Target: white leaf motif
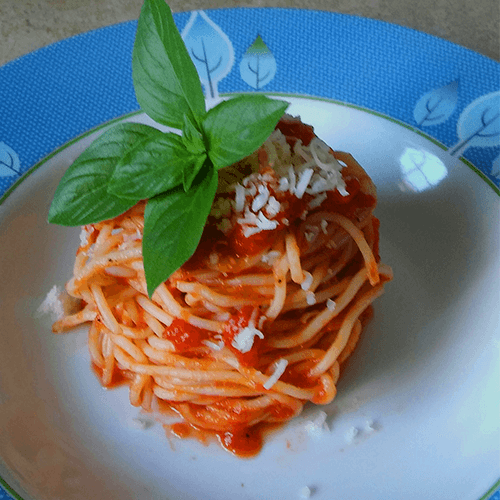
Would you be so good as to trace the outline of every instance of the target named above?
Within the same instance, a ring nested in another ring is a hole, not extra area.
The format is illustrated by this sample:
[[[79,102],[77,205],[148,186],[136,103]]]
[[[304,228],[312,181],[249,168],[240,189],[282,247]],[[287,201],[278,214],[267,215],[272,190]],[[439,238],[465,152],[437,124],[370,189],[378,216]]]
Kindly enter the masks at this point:
[[[17,154],[13,149],[3,142],[0,142],[0,177],[6,177],[17,176],[21,174],[20,169],[20,163],[19,158]]]
[[[214,99],[218,97],[218,82],[228,75],[234,63],[234,50],[231,42],[227,36],[218,25],[213,22],[204,11],[194,11],[189,20],[182,33],[182,37],[199,75],[201,81],[205,88],[206,97]]]
[[[256,89],[260,89],[270,82],[274,77],[276,73],[276,62],[274,56],[259,35],[256,39],[244,54],[240,64],[240,73],[241,77],[247,84]]]
[[[472,146],[479,147],[491,147],[500,145],[500,90],[478,98],[468,105],[461,114],[457,123],[457,134],[460,140],[458,143],[449,149],[450,155],[459,155],[467,148]]]
[[[414,109],[414,118],[419,126],[427,126],[440,124],[447,120],[452,114],[456,107],[458,98],[458,81],[455,81],[445,86],[437,89],[431,90],[422,96],[417,103]]]

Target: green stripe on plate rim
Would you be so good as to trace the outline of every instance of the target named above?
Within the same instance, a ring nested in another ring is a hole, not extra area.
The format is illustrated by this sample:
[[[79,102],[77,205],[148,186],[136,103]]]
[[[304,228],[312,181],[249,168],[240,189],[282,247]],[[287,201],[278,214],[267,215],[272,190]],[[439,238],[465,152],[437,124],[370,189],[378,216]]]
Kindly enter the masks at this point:
[[[489,497],[496,492],[496,490],[500,488],[500,478],[481,498],[478,500],[488,500]]]
[[[0,484],[8,494],[9,493],[14,499],[19,500],[23,500],[25,499],[18,494],[4,481],[0,475]]]
[[[278,97],[304,98],[313,100],[326,102],[362,111],[384,119],[403,127],[423,137],[442,149],[446,151],[448,148],[434,138],[415,128],[401,121],[373,110],[353,104],[326,98],[314,96],[282,93],[261,93],[263,94]],[[73,139],[61,146],[37,163],[13,184],[4,194],[0,199],[0,205],[4,202],[11,193],[30,175],[42,166],[53,157],[80,140],[96,132],[106,128],[116,123],[140,114],[142,114],[142,110],[138,110],[109,121],[96,127]],[[460,160],[462,161],[485,181],[493,189],[496,194],[500,196],[500,189],[495,186],[484,174],[465,158],[461,157]],[[16,493],[12,489],[0,476],[0,484],[17,500],[25,500]],[[486,500],[500,485],[500,479],[479,499],[480,500]],[[242,92],[221,94],[222,97],[226,97],[245,94]]]

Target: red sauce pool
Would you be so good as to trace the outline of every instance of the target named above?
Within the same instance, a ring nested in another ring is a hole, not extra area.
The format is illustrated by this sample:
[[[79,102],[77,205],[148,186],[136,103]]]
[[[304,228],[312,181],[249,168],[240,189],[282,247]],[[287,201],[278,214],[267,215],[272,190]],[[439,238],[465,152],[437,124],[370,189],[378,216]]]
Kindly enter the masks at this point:
[[[205,445],[214,440],[217,439],[221,446],[228,451],[241,458],[249,458],[257,455],[262,448],[264,439],[265,425],[257,425],[253,427],[239,430],[227,431],[222,432],[202,430],[184,422],[180,422],[164,427],[175,436],[180,439],[195,439]]]
[[[282,423],[259,423],[250,427],[243,426],[222,431],[203,430],[185,422],[181,422],[165,426],[165,429],[181,439],[193,438],[205,445],[211,440],[217,439],[222,447],[231,453],[241,458],[250,458],[255,456],[261,451],[266,436],[283,425]],[[280,405],[276,405],[270,409],[274,417],[279,419],[288,420],[293,416],[293,411]]]
[[[262,448],[263,444],[265,428],[265,424],[258,424],[252,427],[241,430],[221,432],[216,433],[218,440],[223,448],[237,456],[243,458],[249,458],[257,455]]]

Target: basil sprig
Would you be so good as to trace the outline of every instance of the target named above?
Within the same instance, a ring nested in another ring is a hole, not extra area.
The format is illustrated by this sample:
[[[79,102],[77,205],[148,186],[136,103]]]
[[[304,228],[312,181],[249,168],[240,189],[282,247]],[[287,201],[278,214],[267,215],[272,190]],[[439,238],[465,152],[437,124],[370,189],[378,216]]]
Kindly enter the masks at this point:
[[[137,123],[122,123],[111,128],[94,141],[68,168],[56,190],[48,215],[49,222],[67,226],[76,226],[103,221],[120,215],[141,200],[146,200],[142,249],[148,294],[152,295],[155,289],[192,256],[198,245],[217,190],[219,169],[226,167],[254,152],[270,135],[289,103],[254,94],[242,95],[220,103],[207,112],[199,76],[176,26],[169,6],[162,0],[145,0],[139,19],[132,59],[132,76],[137,99],[143,111],[158,123],[182,130],[182,136]]]

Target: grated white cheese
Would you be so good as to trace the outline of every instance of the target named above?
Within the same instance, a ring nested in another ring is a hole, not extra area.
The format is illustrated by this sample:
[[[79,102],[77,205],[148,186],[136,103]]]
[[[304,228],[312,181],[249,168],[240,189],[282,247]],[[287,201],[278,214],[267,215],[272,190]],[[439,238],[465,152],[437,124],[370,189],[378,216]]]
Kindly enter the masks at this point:
[[[265,209],[267,216],[272,217],[276,216],[281,210],[281,205],[278,201],[274,196],[270,196],[266,205]]]
[[[269,199],[270,194],[268,189],[267,187],[263,185],[259,185],[258,190],[258,195],[253,199],[252,203],[251,208],[253,212],[257,212],[263,208],[264,208],[267,203]]]
[[[234,338],[231,344],[235,348],[241,352],[245,353],[250,351],[253,345],[255,337],[257,336],[263,340],[264,336],[262,332],[256,328],[252,321],[250,321],[249,325],[241,330]]]
[[[280,255],[280,252],[276,251],[271,251],[266,254],[262,255],[261,260],[264,263],[269,264],[271,267]]]
[[[330,311],[334,311],[336,307],[336,303],[331,299],[327,299],[326,304],[328,310]]]
[[[288,364],[288,360],[282,358],[275,362],[275,366],[273,372],[263,385],[266,390],[269,390],[279,379],[284,372]]]
[[[208,340],[203,340],[202,343],[211,349],[215,351],[219,351],[223,349],[225,345],[223,341],[221,340],[217,342],[213,342]]]
[[[232,200],[222,196],[216,199],[210,213],[218,219],[216,226],[226,234],[237,224],[241,225],[242,233],[246,238],[265,230],[274,230],[281,224],[289,225],[291,222],[282,217],[280,221],[274,220],[283,210],[281,195],[273,193],[289,193],[301,200],[307,192],[312,198],[299,217],[305,221],[309,210],[319,207],[327,198],[327,192],[335,190],[345,196],[347,193],[341,171],[345,166],[333,156],[330,148],[318,138],[313,139],[306,147],[299,139],[292,148],[281,131],[275,130],[263,145],[268,157],[269,164],[274,172],[256,173],[259,163],[256,154],[249,159],[253,172],[239,183],[233,184],[231,188],[234,193]],[[306,227],[305,237],[310,242],[322,232],[327,234],[327,221],[321,221],[321,225],[308,232]]]
[[[278,222],[273,220],[268,219],[262,212],[259,212],[258,216],[257,225],[260,229],[265,230],[271,230],[276,229],[277,225],[278,227]]]
[[[296,175],[293,166],[290,166],[288,170],[289,190],[290,193],[294,194],[295,190],[296,182]]]
[[[316,297],[313,291],[306,291],[306,301],[308,305],[312,305],[316,304]]]
[[[256,185],[252,183],[249,187],[247,193],[248,194],[252,197],[254,197],[257,193],[257,189]]]
[[[346,186],[344,181],[342,180],[344,179],[339,179],[339,181],[337,185],[337,189],[340,194],[345,197],[349,195],[348,191],[346,190]]]
[[[315,415],[313,419],[308,421],[305,426],[307,432],[311,437],[318,438],[322,437],[325,432],[329,432],[330,430],[326,422],[327,416],[326,412],[322,411],[318,411],[316,415]]]
[[[322,141],[318,138],[313,138],[310,144],[310,151],[317,165],[322,169],[328,172],[340,172],[342,166],[335,157],[330,154],[330,150],[328,146]]]
[[[123,242],[119,245],[118,250],[122,250],[126,248],[129,242],[132,242],[142,240],[142,235],[138,228],[137,230],[136,228],[136,232],[132,234],[125,233],[123,237]]]
[[[89,237],[92,233],[94,230],[93,226],[83,226],[80,233],[79,238],[80,236],[80,246],[84,247],[88,245],[89,243]]]
[[[366,422],[365,428],[366,432],[371,433],[377,430],[377,423],[372,420],[373,419],[368,419]]]
[[[308,207],[311,209],[319,207],[327,197],[327,193],[325,192],[319,194],[312,199],[309,203]]]
[[[308,186],[314,171],[312,168],[306,168],[300,175],[300,177],[295,190],[295,195],[298,199],[302,198]]]
[[[304,234],[306,241],[311,242],[315,237],[316,236],[314,232],[312,231],[306,231]]]
[[[236,184],[235,187],[235,198],[234,207],[236,212],[242,212],[244,208],[245,200],[245,188],[240,184]]]
[[[331,188],[336,187],[330,183],[329,184],[328,179],[327,179],[323,177],[318,174],[316,174],[313,179],[311,186],[308,190],[310,194],[315,194],[322,193],[328,191],[330,187]]]
[[[313,281],[313,277],[312,274],[306,271],[304,271],[304,279],[301,284],[301,286],[302,290],[307,291],[308,291]]]
[[[328,221],[324,219],[322,220],[321,220],[320,224],[322,231],[324,234],[328,234],[327,228],[328,226]]]
[[[262,231],[262,229],[256,226],[245,226],[243,230],[243,236],[247,238]]]
[[[237,219],[237,222],[242,225],[248,224],[252,225],[256,225],[258,219],[257,215],[249,211],[248,206],[245,210],[244,217],[242,218]]]
[[[353,442],[356,437],[359,433],[359,431],[356,427],[352,427],[346,432],[345,437],[346,442],[351,443]]]
[[[290,185],[288,178],[284,177],[281,177],[279,181],[279,185],[278,190],[284,192],[288,190]]]
[[[61,319],[64,315],[64,309],[63,304],[60,298],[61,292],[60,288],[54,285],[47,295],[42,303],[38,308],[38,312],[44,314],[49,314],[57,319]]]

